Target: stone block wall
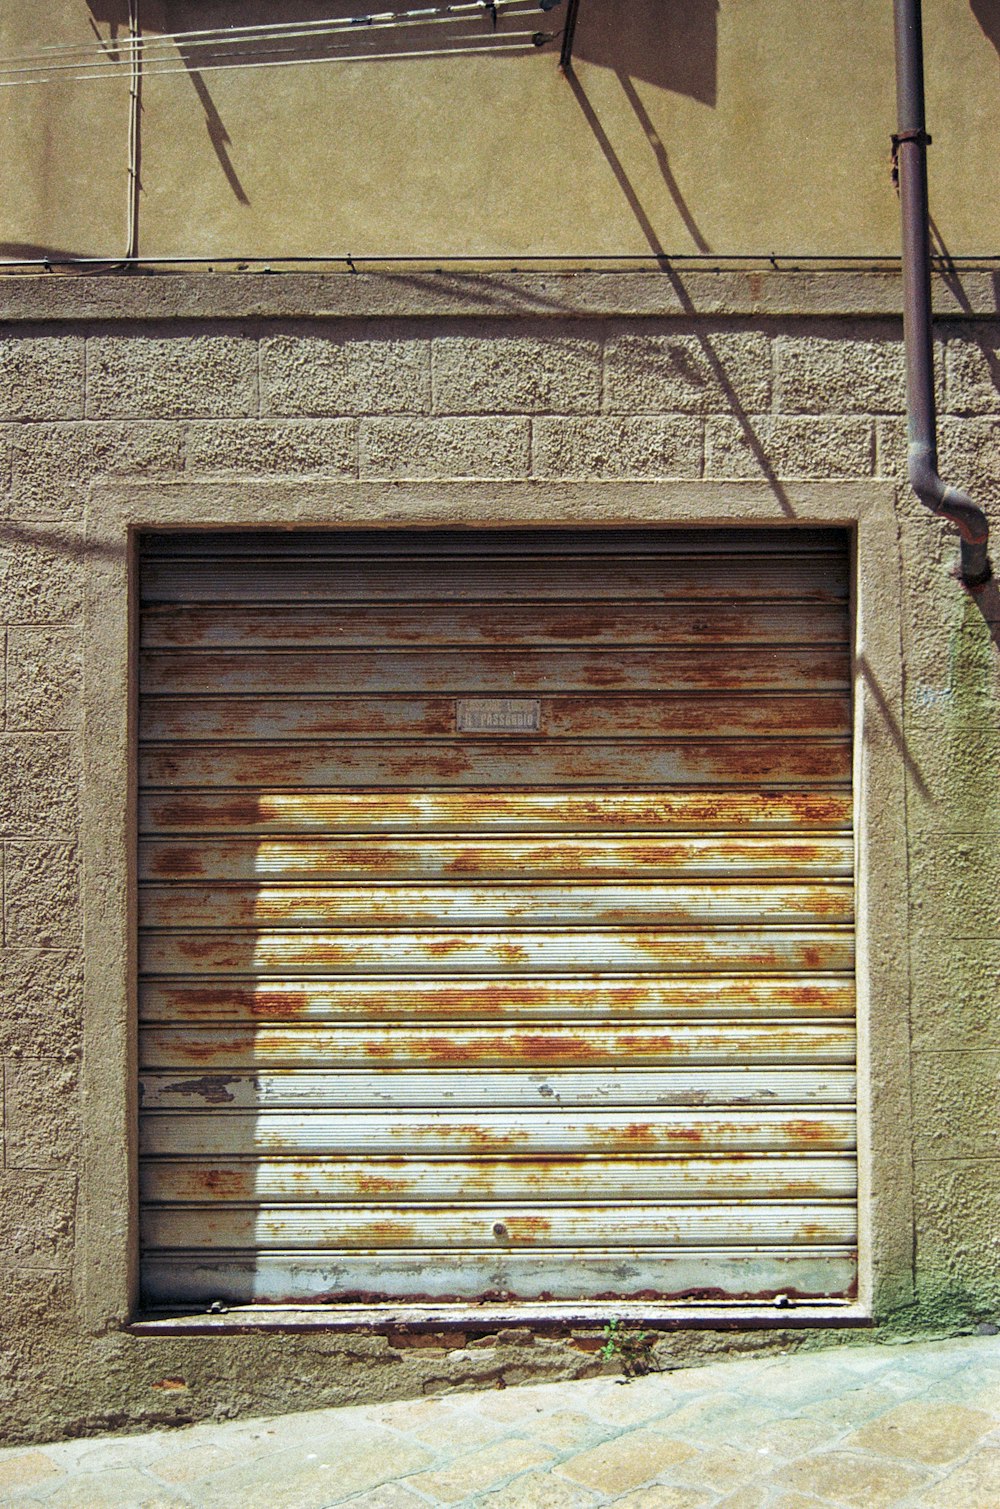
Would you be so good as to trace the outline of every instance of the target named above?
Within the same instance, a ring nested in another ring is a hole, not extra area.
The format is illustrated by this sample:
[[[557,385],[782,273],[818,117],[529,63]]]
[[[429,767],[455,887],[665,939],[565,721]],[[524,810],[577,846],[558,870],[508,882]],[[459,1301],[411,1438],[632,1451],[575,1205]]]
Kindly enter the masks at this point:
[[[954,536],[923,510],[905,486],[905,403],[900,321],[889,315],[763,315],[755,308],[713,316],[533,315],[528,302],[493,317],[148,319],[137,288],[134,321],[70,317],[7,324],[0,339],[0,629],[4,642],[0,759],[2,1163],[0,1170],[0,1299],[7,1322],[0,1391],[35,1390],[33,1405],[10,1404],[14,1435],[206,1413],[208,1409],[315,1404],[415,1389],[435,1370],[460,1382],[482,1375],[485,1356],[460,1365],[450,1342],[435,1356],[369,1336],[361,1350],[368,1381],[336,1384],[322,1371],[345,1343],[316,1344],[292,1394],[254,1393],[237,1381],[243,1368],[205,1342],[159,1342],[155,1358],[134,1336],[86,1337],[76,1329],[72,1278],[78,1192],[80,1054],[102,1049],[87,1038],[81,980],[86,935],[79,905],[82,593],[88,558],[85,526],[89,484],[105,478],[558,479],[764,479],[780,500],[786,479],[884,478],[898,483],[899,548],[904,578],[905,723],[895,734],[907,774],[911,979],[900,981],[898,1011],[912,1014],[918,1324],[1000,1315],[1000,724],[1000,597],[994,584],[974,600],[953,581]],[[993,508],[1000,559],[1000,319],[953,319],[937,329],[943,473]],[[511,1343],[513,1376],[556,1376],[594,1364],[583,1341],[546,1342],[528,1356],[523,1339]],[[205,1378],[199,1402],[148,1393],[171,1368]]]

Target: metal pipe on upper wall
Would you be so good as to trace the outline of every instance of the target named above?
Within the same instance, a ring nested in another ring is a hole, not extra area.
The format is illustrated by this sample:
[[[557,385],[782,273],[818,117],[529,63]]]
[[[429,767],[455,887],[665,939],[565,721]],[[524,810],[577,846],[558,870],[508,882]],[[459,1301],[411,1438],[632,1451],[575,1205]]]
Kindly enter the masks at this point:
[[[909,480],[918,497],[930,509],[956,525],[961,537],[961,576],[966,585],[976,588],[990,579],[991,570],[987,552],[989,526],[985,515],[964,492],[943,482],[938,472],[937,429],[934,378],[928,192],[926,151],[930,138],[926,132],[921,0],[894,0],[898,128],[893,140],[901,207],[905,345],[907,374]]]

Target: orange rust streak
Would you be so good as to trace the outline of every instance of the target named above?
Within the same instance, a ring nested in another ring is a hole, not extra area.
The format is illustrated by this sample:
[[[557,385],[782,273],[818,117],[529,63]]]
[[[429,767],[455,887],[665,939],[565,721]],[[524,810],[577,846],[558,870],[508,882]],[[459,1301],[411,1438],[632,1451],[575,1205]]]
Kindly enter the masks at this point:
[[[216,1041],[201,1044],[197,1040],[185,1042],[183,1048],[183,1058],[193,1060],[200,1063],[225,1062],[228,1058],[236,1062],[242,1057],[252,1053],[252,1040],[243,1039]]]
[[[449,956],[464,949],[465,945],[464,940],[447,938],[448,939],[431,939],[426,944],[426,952],[432,957],[440,958]]]
[[[829,1127],[820,1121],[804,1119],[797,1119],[786,1123],[787,1134],[792,1140],[810,1143],[826,1143],[829,1139]]]
[[[549,1235],[552,1230],[552,1221],[546,1218],[537,1216],[517,1216],[509,1219],[505,1222],[510,1238],[515,1241],[532,1241]]]
[[[407,1246],[413,1244],[416,1239],[416,1227],[408,1222],[377,1219],[358,1227],[354,1234],[357,1241],[376,1246]]]
[[[159,850],[154,856],[151,870],[155,874],[167,877],[182,876],[200,876],[204,874],[204,851],[196,846],[169,845]]]
[[[394,1196],[405,1190],[407,1186],[407,1181],[405,1177],[393,1178],[368,1174],[357,1174],[353,1180],[351,1186],[358,1195],[375,1197],[382,1196]]]
[[[523,946],[510,943],[501,943],[496,946],[494,951],[499,959],[506,964],[513,966],[524,962],[528,957],[528,950]]]
[[[242,1200],[254,1198],[254,1181],[252,1171],[244,1173],[227,1170],[205,1170],[196,1172],[194,1177],[198,1186],[206,1192],[222,1200]]]
[[[365,1042],[361,1050],[366,1057],[377,1059],[387,1059],[394,1056],[394,1045],[389,1039],[373,1039]]]

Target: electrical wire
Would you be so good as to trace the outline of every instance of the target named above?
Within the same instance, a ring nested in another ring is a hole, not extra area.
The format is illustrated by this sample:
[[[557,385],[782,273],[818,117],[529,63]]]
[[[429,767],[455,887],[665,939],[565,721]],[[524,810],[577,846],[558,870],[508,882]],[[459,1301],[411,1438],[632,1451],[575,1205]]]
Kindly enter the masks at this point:
[[[447,4],[399,12],[389,11],[348,17],[241,27],[207,28],[162,34],[154,37],[130,39],[129,53],[136,47],[147,64],[172,59],[175,50],[187,52],[197,48],[207,48],[213,51],[233,48],[241,43],[263,43],[293,39],[306,41],[353,32],[441,24],[464,17],[485,16],[492,13],[491,0],[471,0],[471,3]],[[89,67],[98,58],[105,59],[111,69],[127,67],[127,57],[116,58],[110,54],[108,44],[96,46],[53,45],[36,52],[0,59],[0,73],[9,77],[43,72],[51,74]],[[506,0],[508,9],[525,6],[526,0]],[[529,1],[527,9],[534,9],[538,0]],[[505,0],[495,0],[498,7],[505,4]]]
[[[349,29],[393,22],[419,22],[437,17],[449,19],[459,14],[491,15],[494,5],[494,0],[461,0],[461,3],[447,3],[404,10],[364,13],[348,17],[328,17],[311,21],[279,22],[253,25],[192,29],[170,33],[163,33],[144,39],[143,45],[153,45],[163,42],[177,42],[200,37],[240,37],[270,33],[281,34],[293,28],[302,34],[310,29],[333,27]],[[77,44],[46,44],[34,54],[24,54],[23,59],[44,58],[52,54],[106,51],[106,44],[102,43],[96,49],[92,43],[84,47]],[[537,0],[495,0],[495,9],[500,12],[520,6],[531,10],[544,9]]]
[[[421,49],[406,52],[407,59],[520,52],[538,49],[537,33],[525,33],[508,35],[501,41],[488,38],[473,46]],[[315,57],[300,57],[270,61],[234,61],[215,63],[210,62],[172,67],[145,67],[144,77],[207,72],[228,69],[246,69],[289,66],[303,66],[337,60],[335,55]],[[105,81],[128,76],[126,69],[89,74],[70,74],[55,78],[46,77],[23,80],[0,80],[0,89],[35,86],[56,83],[84,81]],[[345,56],[344,61],[390,61],[399,58],[399,52],[366,52]],[[523,36],[525,41],[517,41],[518,35]]]

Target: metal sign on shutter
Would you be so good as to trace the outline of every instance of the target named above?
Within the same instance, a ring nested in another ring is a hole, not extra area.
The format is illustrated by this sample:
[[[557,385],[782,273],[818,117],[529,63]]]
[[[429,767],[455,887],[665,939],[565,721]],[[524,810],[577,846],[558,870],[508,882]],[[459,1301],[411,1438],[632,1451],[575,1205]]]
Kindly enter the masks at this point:
[[[140,979],[142,1290],[146,1305],[396,1299],[669,1299],[847,1298],[857,1275],[848,561],[846,536],[833,530],[162,533],[144,538],[141,563],[140,734]]]

